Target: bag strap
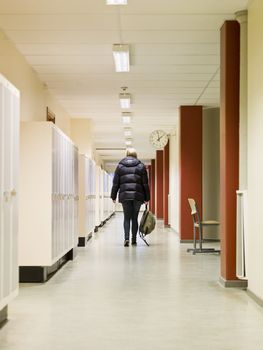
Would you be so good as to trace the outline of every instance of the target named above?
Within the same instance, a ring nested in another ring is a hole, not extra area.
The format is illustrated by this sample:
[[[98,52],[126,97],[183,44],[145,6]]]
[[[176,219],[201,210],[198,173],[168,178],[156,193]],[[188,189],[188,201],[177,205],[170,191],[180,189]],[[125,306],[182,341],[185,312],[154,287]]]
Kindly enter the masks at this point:
[[[139,230],[139,235],[140,237],[144,242],[148,247],[149,245],[150,244],[146,241],[145,236],[146,235],[143,235]]]

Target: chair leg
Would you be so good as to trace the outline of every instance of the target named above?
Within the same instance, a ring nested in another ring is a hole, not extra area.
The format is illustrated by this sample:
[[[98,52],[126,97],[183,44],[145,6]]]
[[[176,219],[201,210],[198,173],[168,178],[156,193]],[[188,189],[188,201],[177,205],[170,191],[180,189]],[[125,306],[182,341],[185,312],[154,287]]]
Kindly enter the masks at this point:
[[[200,222],[199,229],[199,241],[200,251],[202,251],[202,243],[203,237],[202,226]]]
[[[196,249],[196,228],[194,225],[194,231],[193,229],[194,233],[194,252]]]
[[[199,243],[200,249],[198,249],[194,252],[197,253],[220,253],[220,250],[218,250],[214,248],[203,248],[203,234],[202,225],[200,225],[199,228]]]
[[[194,256],[197,249],[196,246],[197,242],[196,237],[196,228],[193,224],[193,248],[189,248],[188,247],[187,252],[193,252]]]

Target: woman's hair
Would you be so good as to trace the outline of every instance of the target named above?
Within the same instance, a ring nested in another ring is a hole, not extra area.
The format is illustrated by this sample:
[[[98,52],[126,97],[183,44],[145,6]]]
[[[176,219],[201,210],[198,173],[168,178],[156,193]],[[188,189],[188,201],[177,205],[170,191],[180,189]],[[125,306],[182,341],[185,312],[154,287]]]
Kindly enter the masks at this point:
[[[137,158],[137,153],[135,148],[127,148],[126,153],[127,158],[129,156],[136,158]]]

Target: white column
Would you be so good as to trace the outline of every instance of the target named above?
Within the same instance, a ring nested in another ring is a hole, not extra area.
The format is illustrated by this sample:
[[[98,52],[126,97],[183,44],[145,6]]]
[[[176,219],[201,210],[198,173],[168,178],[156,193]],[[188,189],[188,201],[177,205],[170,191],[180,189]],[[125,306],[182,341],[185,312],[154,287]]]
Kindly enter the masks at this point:
[[[247,37],[248,33],[247,28],[247,20],[248,16],[247,14],[247,10],[243,10],[236,13],[236,19],[240,24],[240,135],[239,148],[240,146],[239,154],[239,190],[247,190]]]

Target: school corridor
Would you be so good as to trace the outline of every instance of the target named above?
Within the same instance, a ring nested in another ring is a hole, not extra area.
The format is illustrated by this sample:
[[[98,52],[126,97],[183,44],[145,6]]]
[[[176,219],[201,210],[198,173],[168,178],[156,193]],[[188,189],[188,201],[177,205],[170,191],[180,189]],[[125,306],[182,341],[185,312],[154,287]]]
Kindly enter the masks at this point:
[[[263,145],[263,0],[0,0],[0,350],[263,350],[263,236],[262,231],[263,159],[261,152]],[[137,218],[145,210],[146,221],[140,226],[140,233],[145,233],[150,247],[138,237],[136,246]]]

